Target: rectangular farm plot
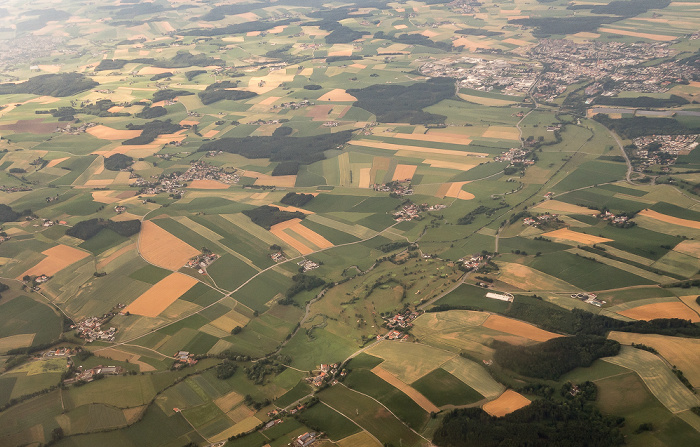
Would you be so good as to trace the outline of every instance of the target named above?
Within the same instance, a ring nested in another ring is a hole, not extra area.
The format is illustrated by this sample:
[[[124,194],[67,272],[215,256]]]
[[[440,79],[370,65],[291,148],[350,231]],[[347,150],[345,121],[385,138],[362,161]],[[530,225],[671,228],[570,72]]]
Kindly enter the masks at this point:
[[[195,278],[176,272],[168,276],[157,283],[133,302],[124,309],[133,314],[151,317],[156,317],[198,282]]]
[[[496,400],[489,402],[483,406],[484,411],[485,411],[492,416],[497,417],[501,417],[513,412],[530,404],[531,401],[513,390],[508,390],[496,399]]]
[[[679,301],[677,302],[653,303],[640,306],[618,312],[621,315],[638,320],[649,320],[667,318],[676,318],[689,320],[695,323],[700,322],[700,316],[694,311],[688,307],[685,303]]]
[[[401,391],[413,400],[417,404],[427,412],[440,412],[439,408],[434,404],[425,396],[399,379],[391,373],[378,366],[370,370],[376,375]]]
[[[146,261],[161,267],[171,270],[177,270],[184,266],[189,259],[199,254],[198,250],[161,228],[155,223],[151,221],[144,221],[142,224],[139,241],[139,251]]]
[[[647,217],[663,222],[694,229],[700,229],[700,221],[691,220],[679,218],[660,213],[649,209],[646,209],[639,212],[639,215]]]
[[[538,328],[533,325],[498,315],[492,315],[481,325],[484,327],[500,331],[506,333],[526,338],[534,341],[543,342],[554,338],[561,337],[561,335],[546,331]]]
[[[566,228],[561,229],[545,233],[541,236],[565,240],[587,245],[603,243],[612,241],[612,239],[590,235],[573,231]]]
[[[454,405],[465,405],[473,403],[483,399],[482,395],[445,370],[438,368],[412,384],[419,396],[429,399],[435,406]],[[438,410],[433,410],[423,407],[427,411],[440,411]]]
[[[37,264],[26,271],[17,278],[20,279],[26,275],[32,276],[43,275],[52,276],[67,267],[89,256],[89,253],[66,245],[58,245],[42,252],[46,257]]]
[[[368,354],[380,357],[385,360],[382,364],[383,368],[395,375],[401,380],[406,383],[413,383],[421,377],[431,372],[438,366],[454,357],[454,353],[448,352],[425,345],[414,343],[410,344],[406,343],[384,341],[372,347],[368,352]]]
[[[317,233],[301,225],[301,220],[297,218],[274,225],[269,231],[290,245],[302,254],[308,254],[318,250],[333,247],[332,243]]]
[[[392,181],[396,181],[411,180],[413,177],[417,168],[417,165],[410,165],[398,164],[395,169],[393,174]]]

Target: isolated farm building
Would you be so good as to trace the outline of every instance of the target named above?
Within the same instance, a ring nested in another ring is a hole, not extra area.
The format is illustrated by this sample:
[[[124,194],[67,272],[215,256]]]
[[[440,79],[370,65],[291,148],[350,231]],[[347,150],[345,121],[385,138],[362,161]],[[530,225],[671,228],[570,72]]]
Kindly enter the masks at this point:
[[[494,299],[508,302],[512,302],[514,298],[512,294],[506,293],[504,294],[489,292],[485,295],[487,298]]]

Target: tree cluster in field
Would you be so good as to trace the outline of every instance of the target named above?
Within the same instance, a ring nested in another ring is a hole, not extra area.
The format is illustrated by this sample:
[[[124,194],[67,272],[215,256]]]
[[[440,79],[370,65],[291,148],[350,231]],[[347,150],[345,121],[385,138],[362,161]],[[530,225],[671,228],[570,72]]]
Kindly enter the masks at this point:
[[[157,81],[161,79],[169,78],[173,76],[173,73],[171,72],[163,72],[165,73],[160,73],[156,74],[149,79],[152,81]]]
[[[362,60],[364,56],[358,55],[352,55],[348,56],[328,56],[326,59],[326,63],[330,63],[343,61],[347,61]]]
[[[252,220],[252,222],[268,230],[275,225],[295,218],[304,219],[305,214],[301,212],[292,212],[280,210],[278,207],[268,205],[264,205],[250,210],[244,210],[241,212]]]
[[[436,48],[448,52],[452,51],[453,47],[451,42],[435,41],[424,35],[417,33],[387,34],[383,31],[379,31],[374,34],[374,39],[386,39],[398,43],[408,45],[423,45],[421,46]]]
[[[491,31],[480,28],[467,28],[463,29],[455,30],[455,34],[470,35],[476,36],[493,37],[505,34],[503,32]]]
[[[19,16],[24,17],[32,17],[27,20],[22,21],[16,24],[16,29],[17,33],[21,33],[35,31],[45,27],[50,21],[57,21],[62,22],[70,18],[71,14],[65,11],[49,8],[51,9],[37,9],[24,12]],[[9,16],[9,13],[5,15],[5,17]]]
[[[377,249],[385,253],[386,253],[402,248],[407,247],[411,245],[411,243],[407,241],[395,241],[378,246]]]
[[[182,32],[182,36],[216,36],[225,35],[246,33],[258,31],[265,31],[280,26],[288,25],[299,19],[282,19],[284,20],[272,21],[263,21],[245,22],[238,24],[227,25],[227,26],[216,28],[196,28]]]
[[[494,447],[517,446],[543,447],[552,446],[585,446],[611,447],[622,445],[626,442],[618,429],[624,425],[624,418],[604,415],[597,410],[594,403],[597,395],[596,385],[591,382],[586,382],[575,386],[569,383],[563,385],[560,393],[564,401],[555,401],[548,396],[544,399],[535,400],[527,406],[502,417],[491,416],[479,408],[456,409],[447,414],[434,434],[433,443],[441,447]]]
[[[489,207],[481,205],[475,209],[457,220],[457,225],[466,225],[470,224],[474,222],[478,215],[483,214],[487,216],[487,217],[491,217],[494,213],[500,209],[508,207],[508,205],[501,205],[497,207]]]
[[[641,117],[637,116],[628,118],[612,119],[606,114],[596,114],[593,119],[625,138],[630,140],[638,137],[650,135],[679,135],[700,133],[700,126],[691,128],[675,119],[671,118]]]
[[[126,112],[109,112],[109,109],[117,105],[114,102],[108,99],[103,99],[90,104],[85,105],[78,109],[70,106],[47,110],[38,110],[34,112],[37,114],[50,114],[54,117],[58,118],[59,121],[71,121],[75,119],[75,114],[86,114],[101,117],[111,117],[130,116],[130,113]]]
[[[205,70],[198,69],[194,70],[191,70],[184,73],[187,80],[190,81],[197,76],[201,74],[205,74],[207,71]]]
[[[264,358],[257,361],[250,366],[243,367],[248,379],[252,381],[257,385],[263,384],[266,376],[272,374],[279,374],[287,368],[285,364],[291,362],[291,358],[283,355],[279,355],[274,358]]]
[[[267,5],[257,2],[252,2],[250,3],[224,4],[213,7],[210,11],[198,18],[198,20],[206,21],[210,22],[223,20],[226,16],[242,14],[258,9],[264,8]]]
[[[292,284],[285,293],[285,298],[278,302],[283,305],[287,305],[294,304],[291,298],[304,291],[309,291],[326,284],[325,280],[317,276],[299,273],[293,276],[293,282]]]
[[[138,118],[147,119],[152,119],[160,117],[166,115],[167,111],[164,107],[160,106],[150,107],[152,106],[147,106],[143,108],[141,112],[135,114],[134,116]]]
[[[13,222],[19,220],[21,217],[30,216],[32,215],[32,212],[29,208],[21,212],[17,212],[13,210],[10,206],[4,204],[0,204],[0,223],[7,222]]]
[[[436,104],[442,100],[454,97],[455,91],[454,80],[450,78],[432,78],[427,81],[406,86],[393,84],[378,84],[360,89],[350,89],[346,92],[358,98],[354,106],[362,108],[376,115],[378,122],[408,122],[412,124],[443,123],[446,117],[442,115],[438,115],[424,112],[423,108]]]
[[[120,171],[126,169],[132,165],[134,161],[133,158],[127,155],[123,154],[116,153],[104,159],[104,168],[111,171]]]
[[[530,346],[515,346],[505,342],[495,340],[492,346],[495,350],[494,360],[500,365],[524,376],[553,380],[557,380],[562,375],[578,367],[588,367],[595,360],[602,357],[616,356],[620,349],[620,344],[614,340],[609,340],[602,336],[588,335],[580,335],[572,337],[560,337]]]
[[[231,87],[236,87],[237,83],[230,81],[223,81],[209,85],[205,90],[198,93],[200,99],[205,106],[221,100],[239,100],[248,99],[257,96],[257,93],[251,91],[234,89]]]
[[[185,96],[194,95],[194,93],[189,91],[183,90],[163,89],[165,90],[159,90],[154,93],[152,100],[153,102],[168,101],[172,100],[176,97],[181,96]]]
[[[151,143],[161,134],[171,134],[182,129],[181,125],[172,123],[170,119],[162,121],[160,120],[155,120],[141,125],[137,125],[130,123],[126,125],[126,128],[130,130],[143,130],[140,136],[123,141],[121,145],[145,145]]]
[[[198,151],[202,152],[219,151],[238,154],[250,159],[263,158],[268,158],[272,161],[296,161],[302,164],[308,164],[325,159],[324,151],[337,148],[344,144],[352,138],[352,130],[347,130],[334,133],[303,137],[288,137],[260,136],[237,138],[224,138],[203,144]]]
[[[116,221],[94,218],[87,220],[78,222],[73,227],[66,229],[66,235],[78,238],[83,240],[87,240],[95,236],[104,229],[107,228],[124,237],[129,237],[139,232],[141,227],[141,223],[138,219],[123,221]]]
[[[221,380],[227,379],[234,375],[238,368],[238,364],[233,361],[228,359],[224,359],[222,363],[216,367],[216,377]]]
[[[29,94],[58,97],[65,97],[74,95],[92,89],[100,84],[78,73],[61,73],[59,74],[44,74],[33,77],[24,82],[0,84],[0,95],[15,94]]]
[[[124,59],[105,59],[101,60],[99,64],[94,68],[94,72],[104,71],[111,70],[118,70],[124,67],[127,63],[146,64],[152,64],[156,61],[152,58],[136,58],[128,60]]]
[[[314,194],[307,194],[301,193],[289,192],[279,201],[286,205],[297,207],[302,207],[314,198]]]

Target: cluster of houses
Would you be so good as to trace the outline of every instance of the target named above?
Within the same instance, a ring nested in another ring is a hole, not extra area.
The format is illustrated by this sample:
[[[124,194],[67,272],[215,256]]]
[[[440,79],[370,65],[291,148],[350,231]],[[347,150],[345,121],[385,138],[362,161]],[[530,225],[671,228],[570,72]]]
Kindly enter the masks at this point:
[[[275,262],[277,263],[282,262],[286,260],[286,258],[282,252],[280,251],[275,252],[270,254],[270,258]]]
[[[68,347],[60,347],[45,351],[42,355],[42,357],[47,359],[59,357],[68,357],[72,356],[75,352],[74,350]]]
[[[302,269],[302,273],[318,268],[319,268],[319,264],[318,264],[313,261],[307,259],[303,259],[303,260],[298,262],[297,265]]]
[[[395,195],[399,196],[412,195],[414,191],[411,186],[411,179],[406,179],[402,181],[398,180],[383,184],[373,184],[372,187],[375,191],[384,192],[388,192]]]
[[[678,156],[687,154],[698,146],[698,134],[689,134],[687,135],[656,135],[640,137],[633,140],[634,145],[638,148],[631,152],[633,156],[641,160],[641,162],[636,168],[640,170],[651,165],[669,165],[674,164]]]
[[[346,371],[340,371],[338,362],[333,364],[321,364],[318,370],[318,374],[314,376],[306,378],[305,380],[313,385],[313,386],[318,387],[322,386],[325,382],[331,382],[335,381],[335,376],[340,375],[341,377],[346,375]]]
[[[141,194],[156,194],[164,192],[174,194],[184,195],[184,187],[187,182],[195,180],[213,180],[228,184],[234,184],[239,182],[240,178],[235,169],[231,172],[227,171],[223,168],[211,165],[203,161],[194,161],[191,165],[184,173],[175,172],[169,175],[158,176],[151,176],[157,181],[150,181],[139,176],[135,177],[135,181],[130,186],[139,187]]]
[[[88,128],[98,125],[94,122],[82,122],[77,125],[73,125],[72,123],[67,124],[64,126],[57,126],[54,132],[57,133],[63,133],[73,135],[78,135],[86,132]]]
[[[377,335],[377,340],[397,340],[404,341],[408,339],[409,335],[401,332],[397,330],[392,330],[387,333],[383,335]]]
[[[76,325],[71,325],[71,329],[75,329],[78,337],[83,338],[89,343],[90,343],[96,340],[110,341],[114,341],[117,332],[117,328],[111,327],[105,330],[102,326],[110,320],[114,314],[109,312],[101,317],[89,317],[81,321]]]
[[[206,274],[207,267],[220,257],[218,254],[208,252],[206,253],[202,253],[188,260],[184,267],[198,269],[198,273],[202,274]]]
[[[8,193],[19,192],[31,191],[33,189],[30,187],[22,185],[18,186],[11,186],[3,185],[1,186],[0,187],[0,191]]]
[[[315,432],[307,432],[295,438],[292,443],[292,447],[307,447],[314,443],[318,439],[319,435]]]
[[[539,228],[544,225],[554,222],[558,221],[558,214],[542,214],[537,216],[531,217],[527,217],[523,219],[523,224],[534,227]]]
[[[390,329],[400,328],[403,329],[410,329],[413,325],[413,321],[424,312],[420,311],[411,311],[410,309],[406,309],[403,311],[398,313],[391,317],[384,318],[386,326]]]
[[[421,208],[419,205],[413,203],[409,203],[402,206],[401,209],[393,213],[393,217],[395,221],[399,222],[406,221],[410,221],[414,219],[420,218]]]
[[[577,299],[589,304],[599,307],[606,303],[606,301],[598,300],[596,294],[592,293],[580,292],[581,293],[570,294],[571,298]]]
[[[66,381],[68,383],[77,381],[88,382],[95,380],[96,376],[113,375],[118,375],[122,373],[123,369],[118,366],[105,366],[99,365],[99,366],[92,368],[84,370],[80,367],[79,367],[75,377]]]
[[[609,211],[605,211],[595,216],[598,218],[609,221],[614,225],[623,225],[629,221],[629,217],[625,215],[615,215]]]
[[[273,110],[278,109],[284,109],[297,110],[297,109],[314,105],[314,103],[306,99],[298,102],[287,102],[277,105],[273,105],[272,108]]]
[[[506,151],[501,154],[493,158],[497,162],[504,162],[517,163],[525,165],[532,165],[535,163],[534,160],[526,158],[530,153],[531,151],[520,148],[512,148]]]
[[[323,127],[338,127],[339,125],[339,123],[335,121],[327,121],[323,123]]]
[[[127,207],[123,205],[117,205],[114,207],[114,211],[118,214],[121,214],[126,211]]]
[[[195,355],[187,351],[178,351],[173,356],[175,361],[174,366],[175,369],[179,369],[187,366],[191,366],[197,364],[198,360],[195,359]]]
[[[489,254],[478,254],[471,256],[458,259],[458,262],[461,262],[467,271],[477,271],[481,265],[488,262],[493,256]]]

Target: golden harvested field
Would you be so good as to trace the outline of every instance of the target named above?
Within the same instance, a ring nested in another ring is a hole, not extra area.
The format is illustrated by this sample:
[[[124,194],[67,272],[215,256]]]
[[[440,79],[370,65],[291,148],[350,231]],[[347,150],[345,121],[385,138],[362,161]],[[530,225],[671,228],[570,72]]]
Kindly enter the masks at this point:
[[[204,139],[205,138],[211,138],[218,134],[220,132],[217,130],[210,130],[203,134]]]
[[[179,123],[182,126],[190,125],[188,126],[198,125],[200,121],[182,119]]]
[[[668,302],[664,303],[654,303],[636,307],[618,312],[621,315],[638,320],[649,320],[663,318],[677,318],[689,320],[695,323],[700,322],[700,316],[682,302]]]
[[[363,431],[347,437],[336,442],[337,445],[341,447],[380,447],[383,445],[367,432]]]
[[[149,317],[156,317],[198,282],[195,278],[176,272],[174,272],[154,285],[124,309],[132,314],[141,315]]]
[[[151,221],[143,221],[139,238],[139,250],[144,259],[148,262],[161,267],[171,270],[178,270],[185,265],[188,260],[200,253],[198,250],[174,236]]]
[[[317,102],[323,102],[327,101],[334,102],[352,102],[357,101],[357,98],[349,94],[343,89],[334,89],[318,98]]]
[[[696,300],[697,296],[698,295],[692,295],[690,296],[683,296],[679,297],[680,300],[686,304],[686,305],[697,313],[700,314],[700,304],[698,304]]]
[[[443,134],[431,133],[426,134],[420,133],[411,134],[399,133],[389,134],[390,137],[404,139],[419,141],[435,142],[453,144],[457,144],[468,145],[472,140],[463,135],[442,133]]]
[[[317,233],[301,225],[301,219],[293,219],[274,225],[270,230],[270,232],[281,239],[286,242],[302,254],[307,254],[317,250],[307,246],[304,241],[297,240],[293,234],[286,231],[288,230],[305,239],[320,249],[333,247],[332,243]]]
[[[611,331],[608,337],[623,344],[630,345],[634,343],[647,345],[655,349],[670,363],[678,367],[695,387],[700,386],[700,340],[680,337],[676,337],[651,334],[641,334]]]
[[[546,233],[545,232],[542,236],[572,241],[586,245],[590,245],[595,244],[609,242],[613,240],[611,239],[594,236],[569,230],[568,228],[564,228]]]
[[[282,98],[280,97],[275,96],[271,96],[264,99],[257,104],[262,105],[271,105],[276,101]]]
[[[214,436],[207,439],[212,442],[218,442],[227,440],[227,438],[243,433],[250,431],[254,429],[262,423],[259,419],[253,416],[251,416],[237,423],[233,426],[226,430]]]
[[[575,37],[586,39],[595,39],[601,36],[597,33],[588,32],[580,32],[572,35]]]
[[[36,334],[32,333],[33,334],[19,334],[6,337],[0,338],[0,352],[4,353],[11,349],[26,347],[30,347]]]
[[[140,355],[120,350],[113,348],[104,348],[99,350],[99,356],[104,357],[108,359],[120,361],[124,361],[129,363],[138,365],[141,372],[152,371],[156,370],[153,366],[144,362],[140,361]]]
[[[696,221],[678,218],[671,216],[666,215],[649,209],[645,209],[637,214],[644,216],[667,223],[675,225],[682,226],[695,229],[700,229],[700,222]]]
[[[458,96],[463,99],[469,102],[482,105],[489,106],[494,106],[498,107],[511,105],[516,103],[516,101],[512,101],[499,99],[489,98],[459,93]]]
[[[435,197],[442,198],[446,197],[457,198],[464,200],[470,200],[476,197],[472,194],[462,190],[462,187],[466,184],[471,182],[467,181],[464,182],[456,182],[444,183],[440,186],[435,194]]]
[[[481,326],[525,338],[535,341],[542,342],[555,338],[561,337],[561,335],[543,330],[531,324],[493,314]]]
[[[112,197],[109,195],[115,192],[111,190],[100,190],[92,192],[93,201],[106,204],[113,203],[120,200],[116,197]]]
[[[153,75],[165,73],[172,72],[172,69],[155,67],[145,67],[140,70],[138,74],[141,75]]]
[[[376,375],[398,389],[403,392],[422,408],[428,412],[433,412],[437,413],[441,410],[436,406],[420,393],[399,379],[394,375],[384,369],[380,365],[370,370]]]
[[[216,180],[193,180],[189,183],[188,188],[197,189],[217,190],[222,189],[228,189],[231,185],[220,182]]]
[[[520,140],[520,134],[517,128],[506,126],[491,126],[483,133],[482,137],[487,138],[505,139],[514,140]]]
[[[213,401],[225,414],[230,411],[243,401],[243,396],[233,391]]]
[[[282,206],[278,205],[270,204],[270,206],[275,206],[281,210],[283,211],[296,212],[301,212],[305,214],[314,214],[314,212],[300,208],[292,206]]]
[[[475,164],[469,164],[457,163],[441,160],[437,160],[427,159],[422,162],[427,164],[434,168],[448,169],[452,169],[456,170],[465,171],[469,170],[476,166]]]
[[[111,128],[107,126],[102,125],[98,125],[89,128],[85,131],[89,134],[99,139],[112,140],[129,139],[137,137],[141,134],[141,130],[119,130]]]
[[[411,180],[418,166],[414,165],[410,165],[398,164],[393,174],[392,181],[401,180]]]
[[[636,37],[648,39],[658,41],[666,41],[664,42],[672,41],[677,39],[677,37],[673,36],[653,34],[635,32],[631,31],[615,29],[611,28],[599,28],[598,31],[612,34],[616,34],[626,36]]]
[[[262,192],[260,193],[255,193],[250,196],[250,199],[255,200],[262,200],[266,198],[269,194],[269,192]]]
[[[590,215],[594,214],[594,210],[560,201],[554,200],[547,200],[537,205],[533,208],[572,214]]]
[[[254,77],[250,79],[247,89],[259,94],[263,94],[275,89],[285,82],[292,82],[294,78],[294,75],[288,75],[285,70],[275,70],[264,76],[260,77]]]
[[[507,390],[495,400],[487,403],[483,406],[483,410],[492,416],[497,417],[501,417],[513,412],[530,404],[531,401],[513,390]]]
[[[471,51],[475,51],[478,48],[492,48],[488,44],[483,41],[479,41],[468,39],[470,38],[462,37],[452,41],[452,46],[457,47],[462,46]]]
[[[70,265],[83,259],[91,255],[84,251],[65,245],[58,245],[42,252],[47,257],[17,277],[20,279],[25,275],[34,276],[43,274],[48,276],[52,276]]]
[[[251,172],[250,176],[257,178],[254,184],[257,185],[262,185],[284,187],[294,187],[296,180],[297,176],[295,175],[273,176],[265,174],[258,173],[252,174]]]
[[[370,176],[372,168],[361,168],[360,171],[360,175],[358,185],[359,188],[369,188],[370,184],[371,176]]]
[[[68,159],[70,157],[65,157],[63,158],[59,158],[49,161],[49,164],[48,162],[47,167],[53,167]]]
[[[673,250],[677,252],[689,255],[696,258],[700,258],[700,241],[694,240],[685,240],[677,245]]]

